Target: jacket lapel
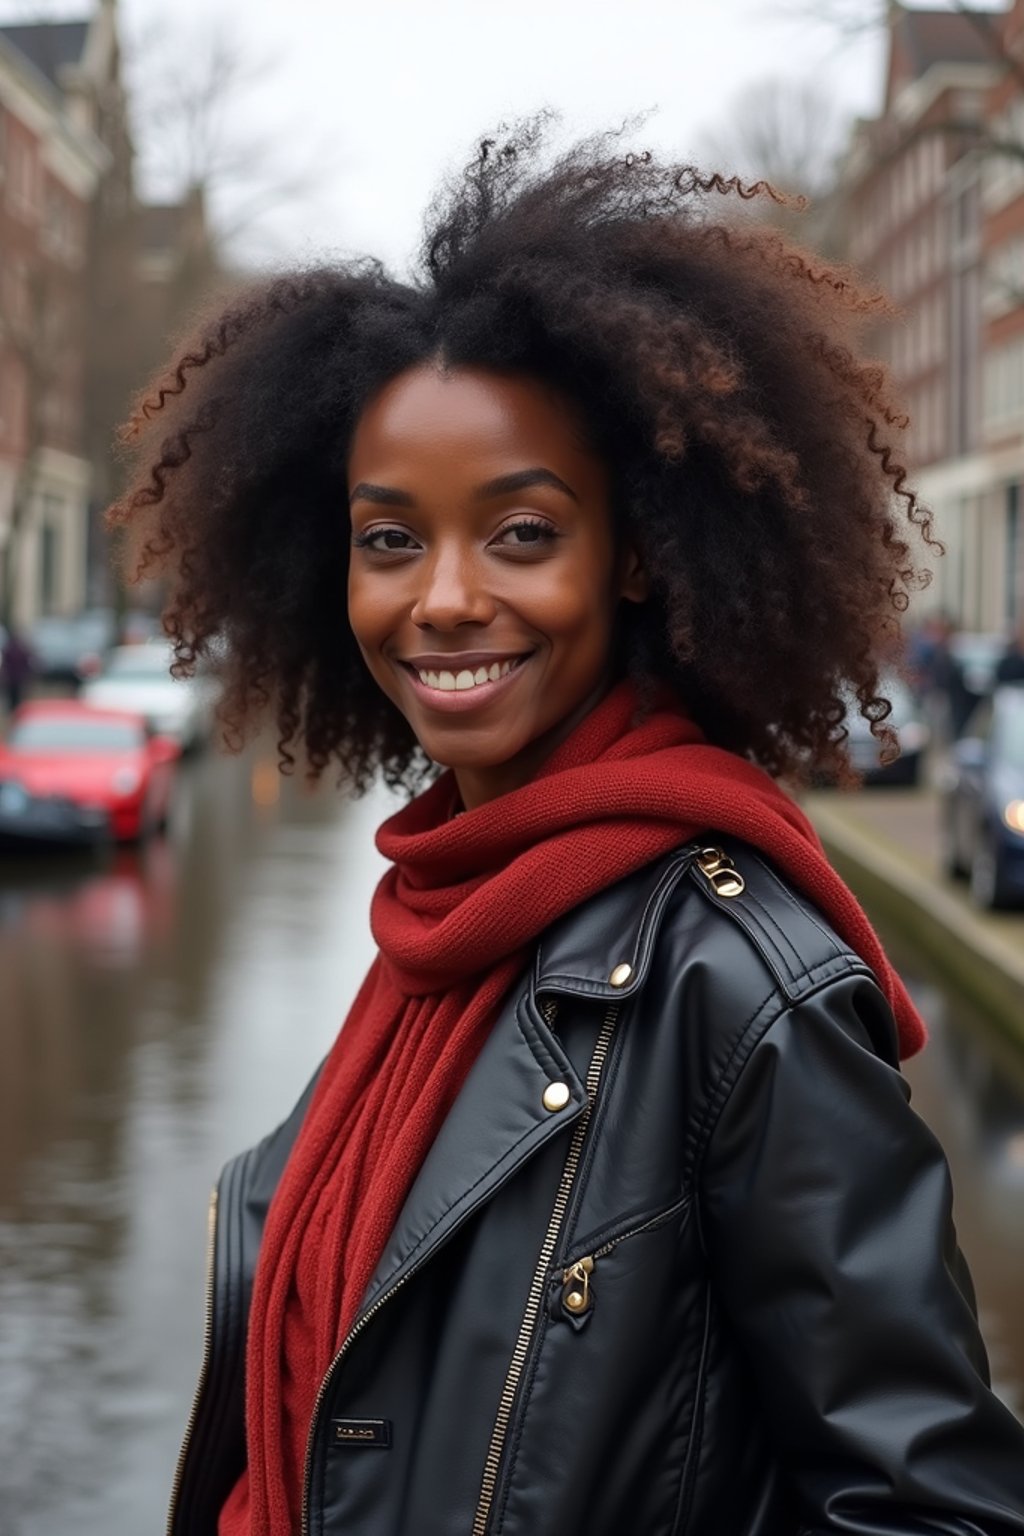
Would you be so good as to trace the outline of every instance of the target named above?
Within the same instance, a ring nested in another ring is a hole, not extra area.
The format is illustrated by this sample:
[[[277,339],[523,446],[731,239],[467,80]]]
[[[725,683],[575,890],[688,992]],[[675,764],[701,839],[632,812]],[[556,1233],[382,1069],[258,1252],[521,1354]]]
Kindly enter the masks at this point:
[[[534,1005],[530,990],[519,982],[513,988],[417,1176],[365,1295],[361,1313],[412,1268],[420,1266],[516,1169],[574,1121],[586,1108],[586,1089],[561,1046]],[[543,1095],[552,1082],[565,1083],[570,1097],[562,1109],[546,1109]]]

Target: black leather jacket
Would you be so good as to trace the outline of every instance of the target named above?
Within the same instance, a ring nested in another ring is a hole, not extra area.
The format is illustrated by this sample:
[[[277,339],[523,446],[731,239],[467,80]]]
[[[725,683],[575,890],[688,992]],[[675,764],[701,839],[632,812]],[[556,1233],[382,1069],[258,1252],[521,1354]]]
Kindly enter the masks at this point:
[[[408,1198],[349,1337],[322,1386],[309,1443],[302,1536],[804,1536],[824,1532],[856,1536],[1024,1536],[1024,1429],[990,1392],[969,1279],[954,1242],[947,1166],[934,1138],[908,1107],[889,1010],[870,972],[749,847],[726,840],[722,867],[685,848],[593,899],[542,937],[529,972],[507,1001]],[[171,1513],[172,1536],[214,1536],[219,1508],[243,1465],[243,1347],[248,1298],[265,1213],[307,1101],[277,1133],[226,1167],[213,1211],[209,1346]]]

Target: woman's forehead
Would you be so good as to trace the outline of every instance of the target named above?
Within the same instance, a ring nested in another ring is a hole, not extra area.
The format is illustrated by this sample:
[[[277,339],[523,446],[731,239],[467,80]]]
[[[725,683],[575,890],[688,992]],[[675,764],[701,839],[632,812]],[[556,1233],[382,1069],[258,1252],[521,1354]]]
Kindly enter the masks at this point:
[[[583,444],[578,408],[548,383],[531,375],[474,367],[446,368],[427,362],[401,373],[381,388],[367,405],[356,423],[349,454],[350,476],[360,479],[365,462],[383,457],[517,455],[545,464],[551,457],[569,463],[595,457]]]

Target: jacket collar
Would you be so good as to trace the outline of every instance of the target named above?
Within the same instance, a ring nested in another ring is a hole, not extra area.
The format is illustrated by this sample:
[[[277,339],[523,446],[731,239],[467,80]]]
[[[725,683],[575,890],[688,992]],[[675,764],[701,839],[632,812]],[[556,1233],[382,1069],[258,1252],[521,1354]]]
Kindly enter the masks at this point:
[[[670,895],[695,858],[699,846],[692,843],[645,867],[595,897],[557,923],[542,936],[537,948],[533,984],[536,996],[560,994],[609,1001],[629,999],[642,988],[647,977],[662,916]]]

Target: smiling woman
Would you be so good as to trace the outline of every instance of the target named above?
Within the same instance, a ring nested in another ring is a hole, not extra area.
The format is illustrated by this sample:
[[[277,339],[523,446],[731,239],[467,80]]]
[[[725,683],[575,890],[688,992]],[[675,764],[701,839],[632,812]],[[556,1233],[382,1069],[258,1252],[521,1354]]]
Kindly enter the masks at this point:
[[[167,625],[185,669],[216,648],[228,672],[221,717],[232,741],[273,711],[286,769],[300,746],[312,777],[334,764],[359,789],[377,775],[420,792],[377,833],[390,867],[372,901],[377,957],[314,1085],[278,1131],[223,1171],[212,1216],[209,1347],[171,1502],[170,1536],[790,1536],[810,1531],[858,1536],[1024,1536],[1024,1431],[991,1391],[968,1277],[955,1243],[944,1157],[908,1107],[898,1059],[923,1045],[924,1025],[865,917],[777,776],[848,775],[843,726],[848,700],[889,744],[877,660],[919,575],[908,540],[932,535],[898,459],[901,417],[881,369],[855,355],[856,322],[877,303],[761,225],[716,212],[714,199],[775,194],[627,153],[609,136],[546,166],[532,127],[502,144],[490,140],[432,214],[419,281],[403,286],[373,263],[297,274],[258,285],[197,331],[132,416],[141,469],[110,518],[126,528],[129,571],[168,578]]]

